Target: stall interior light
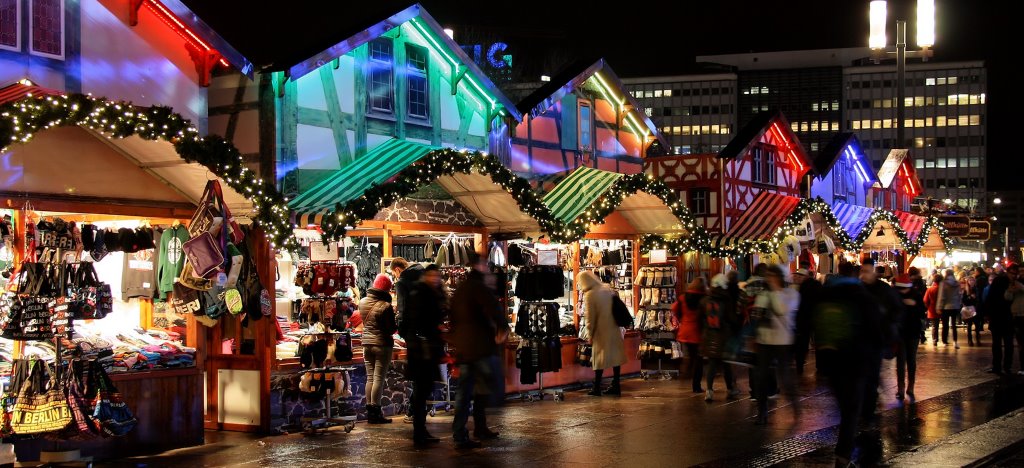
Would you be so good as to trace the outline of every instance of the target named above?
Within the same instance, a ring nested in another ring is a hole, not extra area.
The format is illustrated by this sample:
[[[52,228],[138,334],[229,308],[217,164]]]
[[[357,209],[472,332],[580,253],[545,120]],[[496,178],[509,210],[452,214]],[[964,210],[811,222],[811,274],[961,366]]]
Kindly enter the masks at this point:
[[[179,21],[175,15],[157,0],[146,0],[144,4],[163,22],[166,24],[180,36],[197,48],[206,51],[214,50],[211,46],[201,39],[185,25]],[[229,66],[229,64],[224,58],[220,58],[219,63],[224,66]]]
[[[881,49],[885,47],[887,42],[886,34],[887,4],[886,0],[875,0],[870,2],[869,16],[870,24],[869,47],[873,49]]]

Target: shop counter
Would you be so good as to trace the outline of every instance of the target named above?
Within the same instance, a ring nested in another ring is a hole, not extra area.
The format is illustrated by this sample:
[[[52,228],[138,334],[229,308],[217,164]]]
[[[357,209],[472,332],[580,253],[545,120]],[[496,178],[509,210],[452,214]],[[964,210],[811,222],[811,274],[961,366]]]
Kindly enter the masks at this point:
[[[98,438],[90,441],[79,442],[71,441],[55,442],[39,439],[23,440],[16,443],[15,449],[20,461],[39,460],[40,451],[54,452],[80,450],[82,457],[92,457],[98,460],[160,453],[167,450],[202,445],[204,441],[203,410],[203,374],[199,368],[189,368],[117,373],[110,374],[127,405],[139,422],[135,429],[123,437]]]

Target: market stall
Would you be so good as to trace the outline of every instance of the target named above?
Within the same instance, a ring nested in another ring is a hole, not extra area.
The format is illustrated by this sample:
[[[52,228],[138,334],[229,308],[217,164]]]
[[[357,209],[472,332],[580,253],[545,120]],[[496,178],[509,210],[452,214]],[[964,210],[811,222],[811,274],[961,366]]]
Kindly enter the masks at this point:
[[[952,248],[945,233],[945,229],[935,216],[927,217],[903,211],[897,211],[896,215],[907,236],[908,243],[907,250],[908,254],[907,265],[919,268],[923,277],[929,277],[941,264],[943,258]]]
[[[907,235],[897,217],[893,213],[877,208],[868,208],[835,201],[835,216],[851,240],[851,248],[846,250],[847,260],[859,263],[862,258],[873,257],[877,266],[883,266],[897,274],[906,270],[906,249],[909,244]]]
[[[131,430],[112,438],[57,436],[61,438],[90,439],[41,444],[39,438],[17,441],[19,460],[38,460],[40,449],[98,457],[147,453],[203,443],[204,424],[222,428],[230,414],[246,418],[239,428],[260,427],[262,379],[259,362],[267,348],[268,320],[223,319],[198,326],[195,311],[175,309],[169,290],[177,277],[184,277],[182,243],[192,237],[185,233],[211,180],[222,180],[221,207],[232,212],[246,232],[248,257],[263,278],[271,271],[270,244],[288,244],[287,219],[280,215],[283,200],[271,184],[259,179],[241,164],[241,156],[233,146],[218,137],[200,137],[190,122],[162,107],[142,108],[80,95],[36,95],[5,105],[0,113],[0,141],[15,142],[2,150],[6,162],[0,169],[0,179],[8,181],[0,191],[0,200],[11,216],[12,271],[3,332],[17,338],[11,357],[19,362],[49,362],[50,375],[65,375],[80,362],[99,363],[137,421]],[[23,304],[40,302],[44,296],[57,306],[36,313],[50,322],[49,331],[31,330]],[[29,271],[38,268],[69,275],[52,276],[47,292],[25,289]],[[226,353],[219,346],[231,333],[234,347]],[[242,385],[236,363],[249,368]],[[236,338],[247,333],[251,338],[247,344]],[[15,362],[12,377],[22,380]]]

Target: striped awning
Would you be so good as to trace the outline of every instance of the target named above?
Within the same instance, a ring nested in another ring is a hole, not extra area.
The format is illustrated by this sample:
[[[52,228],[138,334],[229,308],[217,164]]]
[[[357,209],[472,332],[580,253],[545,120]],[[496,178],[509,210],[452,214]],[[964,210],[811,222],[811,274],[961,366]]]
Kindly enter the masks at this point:
[[[841,202],[836,201],[833,205],[833,212],[842,228],[848,233],[850,237],[856,238],[866,226],[874,210],[875,209]]]
[[[16,82],[0,89],[0,105],[21,100],[29,96],[59,95],[64,94],[59,91],[38,86],[34,84],[25,84],[21,82]]]
[[[898,211],[895,213],[899,221],[901,226],[906,233],[910,241],[916,241],[922,230],[927,220],[926,217],[902,211]]]
[[[302,226],[321,223],[322,215],[330,211],[338,203],[345,204],[363,195],[366,190],[375,184],[382,184],[438,147],[403,140],[391,139],[378,146],[332,175],[290,201],[288,206],[297,216],[297,225]]]
[[[773,237],[800,203],[800,198],[768,192],[760,192],[741,217],[735,221],[727,234],[718,238],[713,238],[712,242],[718,246],[723,247],[733,246],[743,241],[759,241],[768,240]]]
[[[615,182],[624,175],[616,173],[585,167],[579,167],[547,194],[545,195],[543,200],[555,218],[567,223],[572,222],[615,184]]]

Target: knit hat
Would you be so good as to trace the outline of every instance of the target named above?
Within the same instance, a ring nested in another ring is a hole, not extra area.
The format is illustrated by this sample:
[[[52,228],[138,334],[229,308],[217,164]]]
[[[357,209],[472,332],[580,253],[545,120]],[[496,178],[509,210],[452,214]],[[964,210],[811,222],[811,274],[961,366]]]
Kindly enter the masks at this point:
[[[727,289],[728,287],[728,278],[725,274],[719,273],[714,276],[711,281],[712,288]]]
[[[392,288],[392,281],[388,275],[381,273],[376,276],[372,284],[372,288],[384,291],[390,291]]]
[[[912,281],[908,275],[899,275],[894,282],[894,286],[898,288],[910,288],[913,286]]]

